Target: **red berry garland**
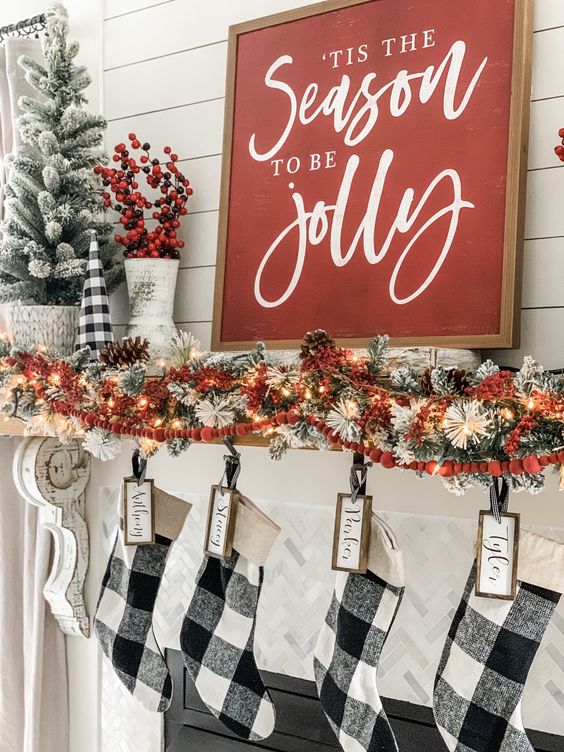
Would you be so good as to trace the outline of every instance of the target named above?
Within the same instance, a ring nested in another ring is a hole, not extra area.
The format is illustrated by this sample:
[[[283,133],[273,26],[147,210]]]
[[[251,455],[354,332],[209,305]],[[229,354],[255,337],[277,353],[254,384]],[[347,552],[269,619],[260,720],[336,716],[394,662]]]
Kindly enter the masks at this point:
[[[187,214],[186,202],[193,192],[189,182],[177,167],[178,155],[173,153],[170,146],[165,146],[163,150],[168,160],[163,162],[150,158],[150,143],[140,143],[135,133],[130,133],[128,137],[130,142],[129,150],[124,143],[116,144],[112,160],[120,164],[120,168],[96,166],[93,171],[101,177],[104,188],[103,201],[105,207],[114,209],[121,215],[120,222],[126,231],[125,235],[115,234],[115,241],[123,246],[125,258],[179,258],[179,250],[184,247],[184,241],[178,239],[176,233],[180,226],[180,217]],[[136,177],[142,171],[146,176],[146,181],[150,188],[160,191],[162,195],[152,202],[141,193]],[[152,217],[158,223],[153,231],[146,228],[144,210],[153,208]],[[130,154],[130,149],[143,151],[138,161]]]
[[[564,128],[560,128],[558,135],[562,140],[562,144],[555,147],[555,152],[556,154],[563,163],[564,161]]]

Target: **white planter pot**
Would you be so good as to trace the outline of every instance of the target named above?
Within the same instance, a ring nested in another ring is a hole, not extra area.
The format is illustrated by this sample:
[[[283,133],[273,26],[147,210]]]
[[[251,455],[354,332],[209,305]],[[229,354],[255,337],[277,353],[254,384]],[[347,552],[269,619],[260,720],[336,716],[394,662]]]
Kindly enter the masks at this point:
[[[125,259],[125,267],[129,300],[129,322],[125,333],[127,337],[139,337],[150,341],[150,353],[152,358],[169,357],[172,335],[176,332],[173,318],[174,298],[179,265],[179,260],[160,259]]]
[[[80,306],[41,306],[16,304],[7,307],[7,315],[10,332],[10,338],[13,345],[21,349],[33,349],[41,345],[45,346],[49,351],[61,355],[70,355],[74,350],[79,320]]]

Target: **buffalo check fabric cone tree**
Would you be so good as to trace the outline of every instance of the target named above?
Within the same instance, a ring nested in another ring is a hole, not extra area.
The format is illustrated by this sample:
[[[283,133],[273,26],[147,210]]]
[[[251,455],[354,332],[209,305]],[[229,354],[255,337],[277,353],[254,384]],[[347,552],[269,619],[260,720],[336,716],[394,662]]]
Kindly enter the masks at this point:
[[[99,247],[95,231],[92,230],[86,280],[84,284],[76,346],[77,350],[89,346],[91,353],[91,359],[97,360],[100,353],[108,342],[114,342],[109,303],[103,270],[99,255]]]
[[[124,545],[123,497],[120,504],[120,526],[103,581],[94,623],[95,633],[105,655],[111,662],[117,676],[129,692],[149,711],[164,712],[170,705],[172,694],[172,681],[162,653],[156,641],[152,623],[155,603],[171,548],[182,530],[192,505],[155,488],[155,543],[142,545]]]
[[[530,667],[564,590],[564,544],[525,531],[520,537],[520,545],[517,595],[513,601],[479,597],[475,594],[477,567],[472,568],[462,599],[451,626],[436,677],[434,696],[434,712],[439,730],[450,752],[535,752],[525,732],[521,714],[521,699]]]
[[[28,81],[38,93],[36,98],[24,96],[19,102],[23,113],[18,124],[23,144],[7,159],[6,218],[2,225],[2,240],[0,246],[0,303],[21,300],[32,305],[77,305],[80,301],[89,251],[91,228],[97,232],[108,289],[113,291],[124,275],[114,249],[108,243],[111,225],[105,218],[98,176],[94,174],[93,167],[100,162],[102,138],[106,123],[103,117],[89,113],[84,107],[87,100],[84,93],[91,80],[86,68],[73,62],[79,50],[77,42],[68,42],[68,21],[65,7],[57,3],[48,12],[43,47],[44,65],[22,55],[19,61]]]
[[[254,642],[257,607],[263,583],[265,561],[280,531],[277,526],[246,498],[242,497],[238,509],[232,556],[227,560],[205,557],[197,577],[195,592],[184,621],[181,634],[181,647],[186,667],[193,679],[200,697],[214,715],[235,735],[253,741],[259,741],[269,737],[274,731],[276,716],[272,700],[261,679],[254,657]]]
[[[398,752],[398,746],[378,693],[376,679],[381,652],[394,621],[404,593],[404,571],[403,556],[393,533],[383,521],[373,515],[367,574],[338,573],[333,598],[315,650],[314,669],[320,700],[329,721],[342,747],[345,752]]]

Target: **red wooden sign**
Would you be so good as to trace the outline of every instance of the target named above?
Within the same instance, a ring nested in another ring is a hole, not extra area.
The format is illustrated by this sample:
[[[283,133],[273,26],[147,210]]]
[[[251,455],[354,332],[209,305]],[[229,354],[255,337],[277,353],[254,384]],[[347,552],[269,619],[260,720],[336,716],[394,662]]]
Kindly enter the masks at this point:
[[[244,349],[259,339],[279,348],[295,345],[307,329],[324,328],[344,344],[360,344],[377,333],[390,333],[393,343],[509,347],[517,342],[530,81],[531,0],[373,0],[366,2],[337,0],[326,2],[231,28],[222,197],[213,338],[214,349]]]

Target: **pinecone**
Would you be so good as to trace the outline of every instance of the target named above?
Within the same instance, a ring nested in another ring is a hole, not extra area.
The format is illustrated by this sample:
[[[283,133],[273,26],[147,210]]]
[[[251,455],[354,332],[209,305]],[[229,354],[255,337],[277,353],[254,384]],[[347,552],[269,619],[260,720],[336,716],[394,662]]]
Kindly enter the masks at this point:
[[[427,368],[422,374],[420,378],[420,387],[423,394],[430,397],[433,393],[433,387],[431,379],[431,368]]]
[[[445,371],[450,392],[457,394],[464,394],[465,390],[470,384],[465,370],[453,368],[449,370]],[[420,377],[420,388],[424,395],[429,396],[434,395],[433,383],[432,385],[431,374],[433,369],[427,368]]]
[[[108,342],[98,357],[100,361],[105,367],[114,368],[129,367],[139,362],[145,362],[149,361],[149,340],[143,340],[138,336],[134,338],[124,338],[119,342]]]
[[[466,370],[454,368],[448,371],[448,378],[449,382],[452,386],[453,391],[458,394],[463,394],[470,385],[467,372]]]
[[[306,333],[303,339],[301,347],[300,358],[303,359],[322,349],[331,348],[335,348],[335,341],[325,330],[317,329]]]

